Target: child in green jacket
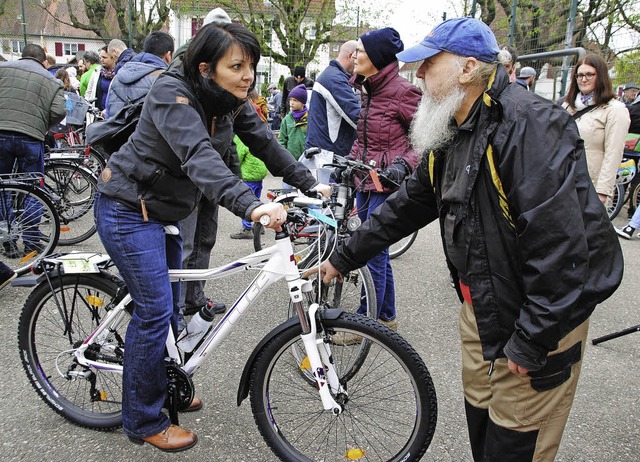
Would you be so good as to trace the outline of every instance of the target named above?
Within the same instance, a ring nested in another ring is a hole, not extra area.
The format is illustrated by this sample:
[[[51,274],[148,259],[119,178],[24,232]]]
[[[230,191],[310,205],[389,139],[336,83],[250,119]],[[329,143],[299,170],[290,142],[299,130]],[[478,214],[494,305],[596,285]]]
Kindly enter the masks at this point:
[[[302,84],[295,87],[289,94],[289,102],[291,110],[282,121],[280,128],[278,141],[282,145],[291,153],[297,161],[305,149],[306,134],[307,130],[307,120],[308,110],[306,106],[307,98],[307,91],[305,86]],[[292,189],[292,187],[283,182],[283,189]]]

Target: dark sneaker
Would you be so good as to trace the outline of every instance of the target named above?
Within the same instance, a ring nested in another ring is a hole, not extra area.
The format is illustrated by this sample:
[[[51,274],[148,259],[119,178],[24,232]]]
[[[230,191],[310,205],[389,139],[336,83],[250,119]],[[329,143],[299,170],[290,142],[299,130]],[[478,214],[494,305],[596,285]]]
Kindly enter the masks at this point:
[[[0,289],[4,288],[7,285],[14,279],[16,278],[17,274],[10,268],[4,264],[0,262]]]
[[[634,234],[635,228],[632,227],[628,225],[621,229],[619,228],[615,228],[616,233],[620,236],[626,239],[632,239]]]
[[[242,231],[238,233],[232,234],[229,236],[233,239],[247,239],[252,240],[253,238],[253,234],[251,229],[243,229]]]
[[[10,259],[21,258],[24,254],[20,252],[15,242],[11,241],[9,242],[5,242],[2,244],[4,249],[5,256]]]
[[[216,302],[208,299],[206,303],[211,309],[212,307],[215,314],[222,314],[226,312],[226,305],[222,303]],[[193,315],[201,310],[203,306],[202,305],[198,306],[186,306],[184,311],[184,315],[189,316]]]

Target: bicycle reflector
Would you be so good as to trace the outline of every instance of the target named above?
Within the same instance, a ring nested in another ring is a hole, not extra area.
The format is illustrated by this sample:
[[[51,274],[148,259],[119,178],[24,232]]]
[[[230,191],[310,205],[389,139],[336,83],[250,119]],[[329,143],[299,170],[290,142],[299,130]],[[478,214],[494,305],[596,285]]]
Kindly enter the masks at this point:
[[[353,448],[346,451],[345,455],[345,459],[350,461],[354,461],[362,459],[365,455],[366,453],[364,449],[358,448]]]

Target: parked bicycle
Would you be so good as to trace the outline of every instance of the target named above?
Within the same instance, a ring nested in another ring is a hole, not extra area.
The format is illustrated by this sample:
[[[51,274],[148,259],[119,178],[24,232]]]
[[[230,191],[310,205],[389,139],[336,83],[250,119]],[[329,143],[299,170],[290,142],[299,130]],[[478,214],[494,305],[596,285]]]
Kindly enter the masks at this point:
[[[640,202],[640,182],[637,175],[639,166],[640,154],[640,135],[630,134],[627,137],[623,158],[617,172],[616,179],[616,183],[613,196],[605,204],[609,218],[612,220],[619,214],[625,204],[629,203],[629,215],[632,215],[634,211]]]
[[[331,206],[338,222],[338,235],[344,237],[357,229],[361,224],[356,203],[356,193],[357,189],[355,180],[358,175],[365,175],[374,176],[381,192],[382,190],[378,177],[382,174],[375,168],[356,160],[347,159],[341,156],[333,155],[334,163],[324,165],[337,170],[334,175],[340,182],[332,184]],[[316,234],[315,218],[297,230],[292,231],[292,238],[297,249],[314,242]],[[418,230],[390,246],[389,253],[391,259],[397,258],[406,252],[413,244],[417,238]],[[286,206],[298,193],[294,190],[290,190],[288,194],[282,195],[286,191],[279,189],[271,189],[267,195],[272,201],[276,198]],[[265,246],[261,224],[257,223],[253,225],[254,250],[259,250]],[[318,148],[312,148],[305,151],[302,155],[310,158],[321,152]]]
[[[57,245],[60,233],[60,222],[56,207],[48,194],[41,189],[44,182],[42,175],[34,173],[14,173],[0,175],[0,260],[20,275],[27,272],[31,266],[46,255],[52,252]]]
[[[166,343],[168,393],[167,406],[172,422],[178,424],[178,411],[188,408],[194,396],[193,378],[206,356],[216,349],[262,292],[277,281],[286,279],[290,303],[297,314],[273,329],[256,347],[245,365],[238,393],[238,405],[249,396],[255,421],[261,434],[274,453],[282,460],[324,460],[415,461],[424,456],[434,434],[437,416],[436,394],[428,369],[418,354],[399,334],[368,318],[328,307],[319,293],[315,296],[313,281],[301,278],[302,270],[294,258],[288,229],[287,225],[277,234],[275,245],[219,267],[205,270],[169,270],[172,282],[220,278],[249,270],[257,270],[257,275],[215,327],[206,332],[191,352],[181,351],[182,338],[192,333],[183,331],[176,340],[171,330]],[[20,318],[18,338],[22,362],[28,377],[38,394],[52,409],[72,422],[86,427],[108,430],[121,426],[121,375],[126,344],[126,328],[134,305],[121,280],[109,271],[109,256],[77,253],[46,258],[35,269],[41,273],[38,284],[27,299]],[[297,197],[288,211],[288,223],[302,224],[312,210],[328,217],[322,225],[333,228],[331,209],[320,199]],[[347,333],[359,336],[362,342],[352,345],[342,345],[334,339]],[[176,233],[175,227],[169,227],[168,232]]]

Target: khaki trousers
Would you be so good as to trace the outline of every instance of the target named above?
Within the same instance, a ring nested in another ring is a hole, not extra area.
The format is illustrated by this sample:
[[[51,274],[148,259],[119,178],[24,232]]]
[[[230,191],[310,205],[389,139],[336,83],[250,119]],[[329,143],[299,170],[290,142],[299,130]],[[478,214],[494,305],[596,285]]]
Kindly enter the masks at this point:
[[[548,362],[552,363],[554,354],[557,358],[568,357],[571,353],[574,358],[562,371],[539,372],[537,379],[527,375],[516,375],[510,372],[505,357],[495,361],[494,370],[489,377],[490,362],[483,360],[481,347],[473,307],[464,301],[460,313],[460,328],[462,347],[462,376],[465,399],[474,411],[467,413],[470,435],[481,433],[480,444],[472,438],[472,449],[476,460],[494,460],[503,462],[509,460],[554,461],[573,401],[580,373],[588,329],[588,319],[560,341],[558,349],[549,354]],[[479,419],[472,417],[476,422],[469,422],[469,416],[487,410],[489,417],[479,424],[485,427],[486,431],[477,426]]]

